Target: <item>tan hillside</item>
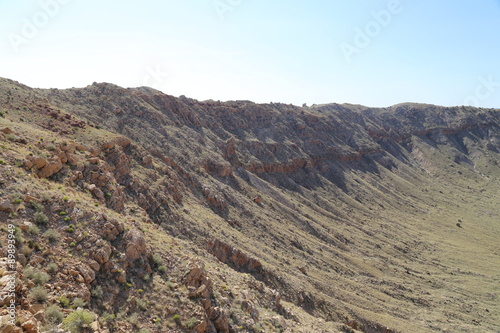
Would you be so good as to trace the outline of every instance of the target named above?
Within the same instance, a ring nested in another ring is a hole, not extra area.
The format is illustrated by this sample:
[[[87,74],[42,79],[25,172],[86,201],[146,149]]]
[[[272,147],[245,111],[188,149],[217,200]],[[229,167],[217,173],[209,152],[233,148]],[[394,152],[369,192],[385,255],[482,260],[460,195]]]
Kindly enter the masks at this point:
[[[95,83],[83,89],[33,89],[8,79],[0,79],[0,240],[7,245],[10,227],[15,226],[16,273],[16,324],[8,324],[10,297],[1,297],[0,332],[361,332],[500,332],[500,110],[408,104],[382,108],[334,104],[300,107],[276,103],[256,104],[249,101],[197,101],[183,96],[176,98],[146,87],[125,89],[111,84]],[[0,287],[6,296],[11,275],[8,265],[8,246],[3,246],[0,264]]]

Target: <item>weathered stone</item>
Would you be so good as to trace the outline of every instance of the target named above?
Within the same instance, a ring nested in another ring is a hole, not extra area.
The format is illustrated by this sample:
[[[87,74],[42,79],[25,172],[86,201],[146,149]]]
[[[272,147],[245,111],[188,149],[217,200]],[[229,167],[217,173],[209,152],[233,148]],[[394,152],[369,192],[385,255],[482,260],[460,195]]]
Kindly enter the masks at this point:
[[[88,284],[92,283],[95,279],[95,272],[88,266],[83,264],[79,266],[78,269],[85,282]]]
[[[94,259],[101,265],[109,261],[110,255],[111,257],[112,250],[111,246],[108,244],[106,244],[106,245],[99,249],[94,253]]]
[[[132,261],[137,259],[141,257],[145,253],[146,249],[146,242],[142,233],[136,229],[128,231],[124,237],[124,239],[126,246],[125,252],[127,259]]]
[[[58,172],[62,169],[63,165],[60,159],[56,157],[57,158],[53,158],[47,162],[47,163],[43,168],[38,171],[38,176],[42,178],[47,178]]]
[[[9,200],[1,200],[0,203],[0,211],[12,212],[13,211],[13,207],[10,202]]]

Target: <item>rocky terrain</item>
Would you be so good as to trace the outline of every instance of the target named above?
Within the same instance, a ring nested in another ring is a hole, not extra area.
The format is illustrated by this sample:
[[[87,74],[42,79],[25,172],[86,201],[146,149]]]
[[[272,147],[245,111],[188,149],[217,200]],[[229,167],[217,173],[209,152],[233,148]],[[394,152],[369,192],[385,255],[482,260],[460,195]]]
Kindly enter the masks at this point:
[[[0,239],[3,244],[0,265],[0,332],[400,332],[498,332],[500,328],[500,224],[500,110],[411,104],[380,108],[333,104],[302,107],[277,103],[257,104],[247,101],[198,101],[183,96],[176,98],[147,87],[125,89],[111,84],[95,83],[83,89],[34,89],[8,79],[0,79]],[[9,264],[9,235],[15,238],[16,264]],[[15,323],[9,323],[9,305],[14,299],[16,307]],[[9,291],[15,279],[15,297]]]

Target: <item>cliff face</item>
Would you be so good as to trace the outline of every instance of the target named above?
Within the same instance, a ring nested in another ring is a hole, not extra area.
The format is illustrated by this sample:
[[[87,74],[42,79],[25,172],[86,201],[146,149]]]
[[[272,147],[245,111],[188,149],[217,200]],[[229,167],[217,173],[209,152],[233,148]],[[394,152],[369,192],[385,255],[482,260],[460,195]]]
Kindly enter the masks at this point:
[[[485,262],[499,262],[496,246],[499,192],[500,110],[408,104],[384,108],[331,104],[304,108],[276,103],[256,104],[248,101],[218,102],[176,98],[148,88],[126,89],[109,84],[94,84],[83,89],[49,90],[32,89],[9,80],[0,80],[3,159],[25,177],[35,177],[34,194],[48,184],[70,190],[87,207],[85,213],[76,213],[73,207],[59,207],[49,199],[45,205],[51,228],[65,230],[57,216],[61,210],[84,221],[82,238],[68,235],[68,243],[75,242],[74,260],[84,262],[83,272],[60,265],[88,284],[82,291],[88,308],[101,317],[106,313],[128,317],[136,314],[137,325],[164,332],[166,328],[149,325],[156,318],[168,323],[170,331],[225,332],[324,331],[402,332],[435,330],[465,332],[478,326],[491,330],[500,310],[485,294],[492,294],[500,265],[484,267]],[[153,286],[159,265],[170,278],[161,302],[188,309],[175,320],[176,311],[154,311],[154,319],[136,309],[145,295],[118,290],[121,284],[144,290]],[[34,217],[35,209],[27,208],[14,217],[14,207],[8,206],[2,216],[17,223]],[[3,168],[5,198],[30,189],[17,188],[10,172]],[[109,307],[102,307],[90,294],[97,285],[110,291]],[[127,326],[101,323],[100,329],[131,331]],[[25,257],[21,266],[35,266],[38,254]],[[481,310],[462,311],[463,303],[481,304]],[[481,283],[485,290],[466,289],[471,283]],[[184,248],[176,254],[171,245],[181,241]],[[124,306],[124,296],[136,298],[136,302]],[[54,298],[69,284],[53,290]],[[179,293],[177,302],[168,297],[171,292]],[[186,287],[185,299],[179,296]]]

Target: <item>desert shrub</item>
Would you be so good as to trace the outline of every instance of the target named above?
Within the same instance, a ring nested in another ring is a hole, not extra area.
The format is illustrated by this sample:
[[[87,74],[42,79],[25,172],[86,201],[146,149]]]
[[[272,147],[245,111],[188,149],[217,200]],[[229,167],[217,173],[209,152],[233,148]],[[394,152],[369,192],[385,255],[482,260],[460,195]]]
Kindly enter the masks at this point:
[[[135,313],[133,313],[133,314],[129,316],[128,320],[130,324],[131,324],[135,327],[137,327],[138,323],[138,315]]]
[[[44,287],[40,286],[35,286],[37,287],[32,288],[29,294],[29,297],[35,302],[42,303],[46,301],[48,297],[48,293],[46,289]]]
[[[142,299],[138,299],[136,302],[137,306],[140,310],[144,310],[143,311],[147,309],[147,303],[146,301]]]
[[[47,266],[46,271],[50,274],[52,274],[58,271],[59,268],[57,264],[53,263],[51,263]]]
[[[49,281],[50,277],[47,273],[39,271],[38,271],[36,272],[35,272],[31,279],[36,285],[43,285]]]
[[[63,319],[63,326],[72,333],[79,333],[84,331],[95,319],[95,315],[87,310],[76,310],[68,315],[67,317]]]
[[[35,222],[38,224],[44,225],[48,223],[49,221],[48,217],[42,212],[40,211],[36,211],[34,215]]]
[[[152,260],[153,264],[157,267],[161,266],[163,264],[163,260],[161,256],[158,254],[156,253],[152,255]]]
[[[27,231],[28,231],[29,234],[36,235],[40,234],[40,228],[35,225],[33,225],[29,227]]]
[[[49,240],[51,242],[55,242],[59,241],[61,237],[59,233],[55,230],[54,229],[50,229],[45,232],[44,232],[43,236]]]
[[[45,314],[47,321],[51,323],[60,323],[64,317],[64,315],[59,306],[55,305],[51,305],[46,309]]]
[[[184,326],[188,328],[188,329],[192,329],[198,324],[199,320],[195,317],[191,317],[190,319],[186,320],[186,323],[185,321]]]
[[[75,308],[75,309],[80,307],[81,308],[85,307],[86,303],[82,298],[75,298],[72,303],[72,307]]]
[[[63,308],[67,308],[69,306],[70,302],[70,300],[66,297],[64,296],[60,296],[58,300],[61,305]]]
[[[42,204],[35,201],[32,201],[31,203],[31,207],[37,212],[42,212],[44,210],[44,206]]]
[[[91,292],[92,296],[98,299],[101,299],[103,297],[104,293],[102,287],[99,285],[98,285],[93,288],[92,288]]]
[[[42,285],[46,283],[47,283],[50,278],[48,274],[44,272],[28,266],[24,269],[23,274],[24,272],[25,277],[31,280],[37,285]]]

